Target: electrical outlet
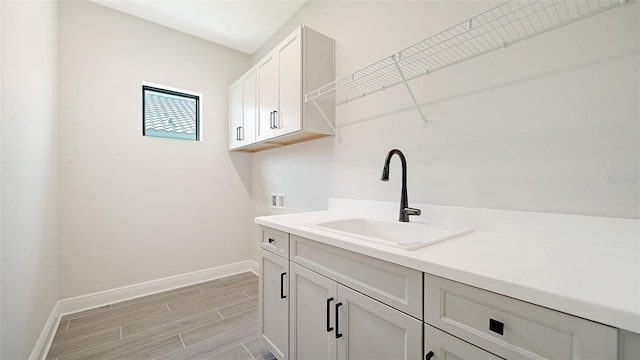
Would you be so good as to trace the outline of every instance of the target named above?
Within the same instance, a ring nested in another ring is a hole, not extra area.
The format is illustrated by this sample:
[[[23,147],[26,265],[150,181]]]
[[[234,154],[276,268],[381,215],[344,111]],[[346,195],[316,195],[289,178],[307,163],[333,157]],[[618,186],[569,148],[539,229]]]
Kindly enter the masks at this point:
[[[272,193],[270,194],[269,203],[271,208],[281,209],[285,209],[286,201],[286,194],[282,193]]]

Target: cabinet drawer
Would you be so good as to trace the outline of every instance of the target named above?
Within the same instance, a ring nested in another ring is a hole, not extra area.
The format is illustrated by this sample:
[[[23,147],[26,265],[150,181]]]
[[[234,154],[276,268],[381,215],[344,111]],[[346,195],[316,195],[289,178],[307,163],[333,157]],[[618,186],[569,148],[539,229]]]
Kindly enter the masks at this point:
[[[496,360],[503,359],[484,350],[455,337],[425,323],[424,328],[425,359],[429,357],[429,353],[433,352],[432,360],[460,359],[463,360],[467,359],[480,360],[478,359]]]
[[[425,273],[425,322],[430,324],[500,356],[506,358],[547,359],[616,359],[617,338],[616,330],[610,327],[521,301],[501,295],[431,275]]]
[[[418,319],[422,320],[422,272],[395,264],[297,236],[291,234],[291,260],[371,297]]]
[[[284,232],[266,227],[260,226],[261,238],[261,247],[266,250],[288,259],[289,255],[289,234]]]

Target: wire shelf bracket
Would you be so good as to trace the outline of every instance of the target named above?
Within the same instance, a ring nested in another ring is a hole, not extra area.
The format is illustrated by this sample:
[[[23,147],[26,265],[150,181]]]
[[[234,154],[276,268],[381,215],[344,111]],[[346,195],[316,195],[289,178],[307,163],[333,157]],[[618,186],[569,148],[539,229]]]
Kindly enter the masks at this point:
[[[408,83],[411,80],[433,72],[482,55],[541,34],[617,7],[632,1],[622,0],[509,0],[453,26],[407,48],[306,94],[305,101],[313,101],[320,111],[317,100],[334,98],[336,107],[399,84],[404,83],[425,125],[426,119]],[[330,124],[335,133],[335,127]]]
[[[421,117],[423,125],[425,128],[427,124],[427,120],[420,106],[415,97],[407,80],[403,73],[401,68],[398,63],[398,61],[401,55],[401,53],[397,53],[398,58],[396,60],[396,55],[392,55],[392,57],[395,61],[395,65],[398,72],[416,108]]]

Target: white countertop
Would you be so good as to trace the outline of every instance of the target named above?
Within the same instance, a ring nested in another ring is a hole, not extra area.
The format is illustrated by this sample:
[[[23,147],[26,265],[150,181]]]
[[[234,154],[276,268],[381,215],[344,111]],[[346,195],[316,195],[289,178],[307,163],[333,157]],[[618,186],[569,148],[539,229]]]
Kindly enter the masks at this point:
[[[333,233],[306,226],[314,223],[360,217],[354,214],[331,211],[313,212],[257,217],[255,223],[307,238],[467,284],[563,312],[640,334],[640,250],[615,247],[485,231],[478,231],[416,250],[409,251]]]

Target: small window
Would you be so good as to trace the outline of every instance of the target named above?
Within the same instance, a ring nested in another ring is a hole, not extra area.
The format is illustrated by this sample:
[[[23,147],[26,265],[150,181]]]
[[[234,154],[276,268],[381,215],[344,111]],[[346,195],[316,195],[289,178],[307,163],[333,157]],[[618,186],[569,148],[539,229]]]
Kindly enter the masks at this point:
[[[200,141],[200,95],[193,93],[186,93],[155,86],[143,85],[143,136],[147,136]]]

